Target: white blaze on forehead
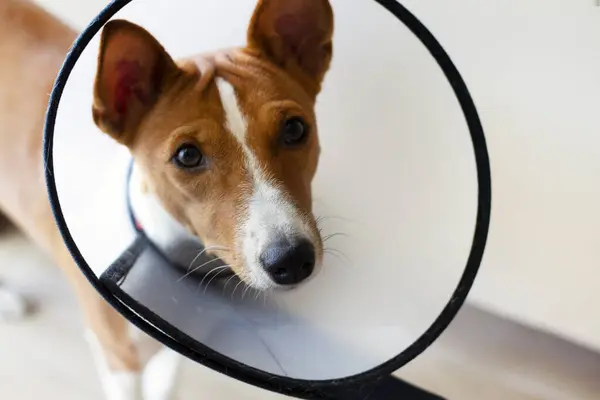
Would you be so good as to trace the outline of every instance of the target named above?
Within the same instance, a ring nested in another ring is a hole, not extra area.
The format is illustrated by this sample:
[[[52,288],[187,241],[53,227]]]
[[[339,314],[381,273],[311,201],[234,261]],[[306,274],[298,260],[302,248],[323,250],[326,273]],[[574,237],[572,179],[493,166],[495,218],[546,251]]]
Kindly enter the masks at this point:
[[[220,95],[226,118],[226,126],[230,133],[233,134],[243,147],[246,147],[245,145],[247,130],[247,122],[239,106],[235,90],[231,84],[222,78],[217,78],[216,82]]]
[[[315,244],[314,236],[299,212],[280,188],[267,178],[267,174],[262,170],[254,153],[247,143],[247,137],[248,129],[247,120],[240,107],[234,87],[228,81],[217,77],[216,82],[220,95],[226,119],[225,124],[227,129],[237,140],[243,151],[244,163],[250,175],[252,187],[252,193],[247,202],[247,214],[238,227],[238,236],[245,263],[245,271],[251,284],[260,289],[266,289],[274,285],[260,264],[260,256],[266,247],[278,241],[306,238]]]

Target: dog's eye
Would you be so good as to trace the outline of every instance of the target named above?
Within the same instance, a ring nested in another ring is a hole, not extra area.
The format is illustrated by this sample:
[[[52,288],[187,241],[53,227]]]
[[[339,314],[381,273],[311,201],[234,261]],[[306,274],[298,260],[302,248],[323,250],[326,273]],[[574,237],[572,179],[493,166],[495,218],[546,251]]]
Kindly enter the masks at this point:
[[[303,143],[307,136],[308,132],[308,128],[306,122],[302,119],[298,117],[294,117],[289,119],[285,121],[283,125],[281,134],[281,138],[284,144],[288,146],[292,146],[297,145]]]
[[[189,169],[193,169],[202,166],[204,161],[204,157],[201,152],[196,146],[187,144],[180,147],[176,152],[173,158],[174,163],[180,168]]]

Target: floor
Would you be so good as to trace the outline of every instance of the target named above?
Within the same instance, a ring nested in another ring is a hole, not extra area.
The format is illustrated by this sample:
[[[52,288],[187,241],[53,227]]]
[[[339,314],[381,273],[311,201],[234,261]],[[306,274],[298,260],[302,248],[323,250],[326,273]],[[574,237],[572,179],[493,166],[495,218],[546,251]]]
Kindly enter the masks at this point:
[[[443,336],[423,355],[400,371],[397,376],[452,399],[471,400],[596,400],[600,391],[600,354],[596,354],[563,341],[502,320],[467,306]],[[86,344],[82,335],[82,325],[76,304],[68,286],[57,269],[25,239],[15,232],[10,230],[0,236],[0,275],[6,283],[18,288],[37,303],[37,311],[32,317],[20,322],[0,325],[0,390],[1,398],[15,400],[53,399],[70,400],[102,400],[101,392]],[[284,398],[229,379],[192,362],[186,362],[181,387],[180,400],[201,398],[214,399],[267,400]]]

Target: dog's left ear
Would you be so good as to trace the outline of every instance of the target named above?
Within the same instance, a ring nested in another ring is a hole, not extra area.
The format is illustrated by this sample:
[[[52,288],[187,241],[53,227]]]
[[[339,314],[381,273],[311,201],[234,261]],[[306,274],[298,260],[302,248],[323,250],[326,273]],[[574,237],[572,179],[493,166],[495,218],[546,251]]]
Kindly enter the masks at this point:
[[[252,50],[256,50],[276,64],[282,67],[303,83],[310,83],[318,93],[325,74],[329,68],[332,57],[332,42],[334,26],[333,10],[328,0],[260,0],[255,9],[248,31],[248,47]]]

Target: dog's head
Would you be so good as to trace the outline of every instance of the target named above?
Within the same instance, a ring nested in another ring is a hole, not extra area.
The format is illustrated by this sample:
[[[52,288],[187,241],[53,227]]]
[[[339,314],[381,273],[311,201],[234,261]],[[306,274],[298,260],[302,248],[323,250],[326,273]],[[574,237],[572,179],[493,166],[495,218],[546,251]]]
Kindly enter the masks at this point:
[[[246,47],[175,62],[152,35],[137,25],[121,20],[110,21],[103,30],[95,88],[93,115],[96,124],[105,132],[129,149],[145,177],[148,191],[157,197],[165,209],[235,271],[246,283],[258,289],[296,285],[305,280],[320,267],[323,251],[322,242],[312,211],[311,182],[316,172],[319,155],[319,145],[314,105],[332,57],[333,14],[328,0],[260,0],[249,24]]]

